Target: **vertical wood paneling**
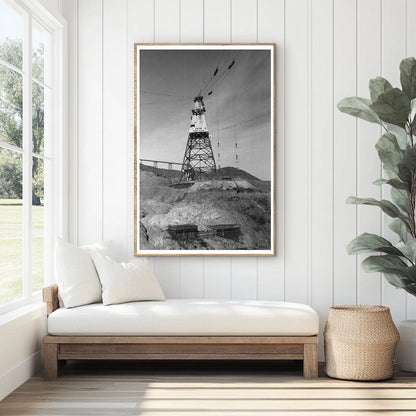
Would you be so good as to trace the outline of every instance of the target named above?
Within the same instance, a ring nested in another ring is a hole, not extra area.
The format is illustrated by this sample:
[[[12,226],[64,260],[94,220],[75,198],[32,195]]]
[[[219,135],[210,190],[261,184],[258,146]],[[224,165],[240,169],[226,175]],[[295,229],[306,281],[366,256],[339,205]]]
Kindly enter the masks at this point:
[[[154,0],[140,0],[140,2],[136,0],[128,0],[128,36],[129,50],[133,51],[133,43],[149,43],[154,42]],[[131,79],[131,85],[129,85],[130,90],[133,91],[133,79]],[[133,69],[133,64],[131,67],[131,73]]]
[[[203,0],[180,0],[180,42],[187,43],[202,43],[204,36],[204,4]]]
[[[189,298],[193,299],[204,298],[204,265],[203,258],[199,257],[191,257],[187,258],[181,258],[180,267],[180,298]]]
[[[204,13],[202,0],[180,0],[180,41],[193,43],[202,42],[204,37],[203,32],[203,23]],[[180,260],[181,271],[180,269],[180,287],[181,289],[180,298],[204,298],[204,262],[202,257],[189,257],[191,258],[182,257]]]
[[[381,74],[381,0],[369,0],[364,2],[358,2],[357,41],[358,49],[357,76],[358,96],[369,98],[368,80]],[[381,189],[373,184],[374,180],[380,177],[381,165],[374,147],[382,132],[378,125],[358,120],[357,149],[358,195],[364,197],[371,197],[379,200],[381,196]],[[379,273],[366,273],[361,266],[361,262],[368,255],[359,255],[358,260],[358,279],[357,302],[364,304],[381,304],[381,277]],[[365,232],[381,235],[381,213],[378,208],[365,206],[358,206],[358,224],[357,231],[359,235]]]
[[[78,117],[78,104],[77,102],[78,94],[69,93],[68,100],[68,174],[69,179],[68,182],[68,238],[71,243],[78,244],[78,237],[77,233],[78,227],[78,191],[77,187],[78,179]],[[62,13],[66,18],[68,25],[68,92],[77,91],[78,77],[78,4],[72,0],[63,0],[62,5]]]
[[[333,180],[334,192],[334,244],[333,248],[334,264],[334,291],[333,295],[335,304],[355,304],[357,300],[356,270],[357,260],[354,256],[348,256],[346,252],[346,246],[356,235],[356,207],[345,203],[347,196],[356,194],[357,179],[356,174],[357,156],[356,139],[357,121],[352,117],[335,110],[334,117],[334,176]],[[346,96],[353,96],[357,94],[356,85],[356,1],[334,0],[334,106]]]
[[[406,13],[406,19],[407,41],[407,47],[406,56],[416,56],[416,26],[413,19],[416,14],[416,2],[413,0],[407,0],[406,3],[407,12]]]
[[[234,1],[231,2],[231,14],[232,18],[231,27],[231,36],[232,42],[238,43],[251,42],[255,43],[257,40],[257,0],[239,0],[238,2]],[[257,299],[257,266],[258,258],[252,257],[243,259],[235,257],[231,259],[231,295],[233,299]]]
[[[250,299],[254,300],[258,298],[257,289],[257,259],[252,257],[246,257],[242,258],[231,258],[231,299]]]
[[[205,288],[204,292],[205,298],[216,299],[231,299],[231,265],[230,258],[224,257],[210,257],[205,259],[204,278],[205,276]]]
[[[409,57],[413,56],[414,58],[416,55],[416,26],[414,23],[414,16],[416,16],[416,2],[413,0],[407,0],[406,6],[407,10],[406,15],[407,43],[406,41],[407,47],[406,56]]]
[[[154,19],[155,25],[155,42],[167,42],[172,43],[179,42],[180,26],[180,0],[154,0],[155,15]]]
[[[361,272],[355,257],[346,255],[345,247],[357,232],[380,232],[382,220],[376,208],[345,205],[346,196],[355,195],[379,197],[379,190],[370,183],[380,174],[374,144],[380,132],[376,126],[359,122],[335,109],[335,105],[342,98],[355,95],[368,96],[367,85],[369,78],[381,74],[399,86],[398,64],[403,57],[416,54],[416,29],[411,18],[416,12],[416,3],[412,0],[127,0],[117,3],[107,0],[62,1],[62,10],[69,23],[70,91],[77,91],[69,99],[70,135],[69,151],[70,181],[69,189],[70,239],[81,244],[105,237],[115,241],[119,257],[130,258],[133,250],[133,42],[276,42],[277,49],[277,258],[155,258],[152,264],[167,297],[274,299],[312,303],[324,323],[330,303],[379,303],[382,286],[383,303],[391,307],[395,321],[416,316],[416,301],[381,281],[380,277]]]
[[[399,65],[406,53],[406,0],[382,0],[382,75],[390,81],[393,86],[400,86],[400,80]],[[391,308],[391,312],[394,320],[399,321],[406,318],[406,294],[403,290],[398,290],[383,279],[383,293],[382,302]],[[393,238],[394,234],[385,226],[384,233],[388,239]],[[390,194],[389,190],[385,190],[384,198],[389,198]]]
[[[127,0],[121,0],[116,3],[111,0],[103,0],[103,7],[103,239],[113,239],[117,257],[125,259],[127,251],[126,237],[127,225],[127,218],[125,214],[128,210],[127,203],[127,140],[120,140],[120,138],[127,137],[127,125],[126,121],[127,105],[127,91],[125,78],[120,76],[120,73],[127,74],[127,27]]]
[[[258,42],[276,43],[276,72],[275,76],[276,112],[275,118],[276,126],[276,135],[275,139],[276,153],[275,161],[277,170],[275,179],[276,181],[276,226],[275,230],[276,236],[276,245],[277,256],[273,257],[260,257],[258,260],[258,298],[266,300],[284,300],[284,217],[284,168],[285,164],[284,155],[284,116],[285,112],[284,105],[284,55],[285,33],[285,4],[284,0],[260,0],[258,3]]]
[[[414,23],[414,16],[416,16],[416,2],[413,0],[407,0],[407,19],[406,23],[407,33],[407,46],[406,57],[416,57],[416,26]],[[409,294],[407,294],[407,319],[416,319],[416,297]]]
[[[95,0],[84,0],[78,2],[78,178],[78,242],[81,244],[93,242],[102,239],[102,213],[103,205],[102,192],[103,186],[102,163],[102,49],[102,2]]]
[[[204,41],[207,43],[225,43],[230,42],[231,19],[230,9],[231,7],[230,0],[204,0]],[[204,259],[205,297],[210,298],[215,298],[226,299],[231,297],[231,259],[226,257],[209,257]]]
[[[179,0],[155,0],[155,17],[154,15],[155,32],[154,37],[156,42],[170,42],[172,43],[179,42],[180,30],[180,5]],[[161,257],[154,260],[155,268],[155,272],[161,283],[162,288],[167,290],[167,297],[174,298],[181,298],[181,259],[177,257]]]
[[[309,181],[308,162],[308,113],[309,107],[308,98],[309,94],[308,73],[308,0],[295,0],[286,3],[286,9],[285,66],[285,171],[285,292],[285,301],[308,302],[309,248],[308,240],[309,214],[308,185]],[[296,178],[295,183],[292,178]]]
[[[326,317],[329,308],[332,304],[332,279],[333,263],[332,254],[333,212],[332,208],[333,192],[332,174],[333,164],[333,84],[333,0],[315,0],[310,11],[310,44],[311,72],[310,76],[311,84],[310,110],[311,128],[310,165],[311,225],[311,277],[310,298],[312,306],[322,317]],[[327,319],[321,319],[321,332]]]
[[[127,259],[134,255],[134,217],[133,213],[134,207],[134,93],[134,43],[150,43],[154,41],[154,4],[153,0],[142,0],[139,2],[135,0],[128,0],[127,10],[128,18],[128,45],[127,86],[127,106],[126,123],[128,127],[127,154],[127,205],[128,209],[127,220],[126,243],[128,250],[126,254]]]
[[[154,264],[154,272],[157,277],[161,287],[164,293],[167,298],[180,298],[181,290],[180,274],[181,272],[180,262],[176,259],[165,257],[163,258],[155,258],[153,262]]]
[[[231,0],[204,0],[204,41],[208,43],[226,42],[230,42],[231,20]]]
[[[257,0],[231,0],[231,42],[238,43],[250,42],[255,43],[257,40]]]

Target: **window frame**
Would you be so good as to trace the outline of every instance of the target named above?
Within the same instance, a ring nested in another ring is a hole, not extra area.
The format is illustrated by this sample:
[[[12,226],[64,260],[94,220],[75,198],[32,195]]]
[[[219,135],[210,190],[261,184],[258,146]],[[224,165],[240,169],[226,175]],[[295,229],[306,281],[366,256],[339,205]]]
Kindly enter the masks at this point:
[[[44,286],[54,283],[53,268],[53,251],[54,243],[57,237],[66,239],[68,234],[67,189],[67,123],[67,23],[63,18],[52,13],[45,8],[36,0],[13,0],[13,3],[24,13],[23,66],[18,72],[23,75],[23,142],[22,149],[3,142],[0,147],[21,153],[23,157],[23,272],[22,280],[23,286],[23,295],[15,300],[0,305],[0,315],[9,312],[27,304],[40,300],[40,290],[32,294],[32,159],[36,157],[48,160],[51,166],[50,171],[49,186],[50,196],[48,216],[49,220],[44,226],[48,236],[44,241],[44,258],[50,259],[44,263]],[[51,77],[49,85],[51,94],[50,103],[51,120],[50,133],[50,155],[42,155],[32,152],[32,83],[37,81],[33,81],[32,66],[32,25],[33,19],[51,34],[50,54],[51,62]],[[18,69],[2,61],[0,63],[14,70]]]

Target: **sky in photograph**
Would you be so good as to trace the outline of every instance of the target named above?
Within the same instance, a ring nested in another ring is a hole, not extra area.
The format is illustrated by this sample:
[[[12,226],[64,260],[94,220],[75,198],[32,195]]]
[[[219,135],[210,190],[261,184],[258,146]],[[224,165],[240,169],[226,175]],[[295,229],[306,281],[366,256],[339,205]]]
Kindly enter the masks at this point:
[[[206,109],[206,119],[217,164],[236,167],[235,158],[235,144],[237,140],[239,163],[238,167],[263,180],[271,180],[270,151],[271,94],[270,77],[270,50],[141,50],[139,59],[140,99],[139,136],[140,158],[182,163],[190,125],[194,97],[206,86],[218,66],[218,72],[203,92]],[[234,59],[235,63],[231,69],[226,69]],[[218,161],[218,152],[221,156]]]

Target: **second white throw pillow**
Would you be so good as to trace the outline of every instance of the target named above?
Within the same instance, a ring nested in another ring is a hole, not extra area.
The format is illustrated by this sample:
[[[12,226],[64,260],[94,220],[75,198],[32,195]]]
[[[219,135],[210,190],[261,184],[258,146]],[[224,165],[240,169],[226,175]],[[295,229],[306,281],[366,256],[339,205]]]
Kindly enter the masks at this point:
[[[101,282],[102,288],[102,297],[104,305],[117,304],[135,301],[154,300],[165,300],[165,297],[161,289],[156,277],[146,261],[139,265],[135,265],[131,263],[119,263],[97,252],[92,252],[91,256],[93,260]]]

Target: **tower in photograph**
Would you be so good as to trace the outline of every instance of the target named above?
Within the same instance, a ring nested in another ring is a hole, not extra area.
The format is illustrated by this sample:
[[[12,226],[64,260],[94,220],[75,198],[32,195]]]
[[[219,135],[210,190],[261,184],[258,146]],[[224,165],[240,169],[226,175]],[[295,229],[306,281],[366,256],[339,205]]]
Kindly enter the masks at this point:
[[[194,107],[192,110],[191,122],[181,172],[181,181],[186,182],[206,179],[209,173],[217,171],[210,137],[206,122],[205,115],[206,110],[202,95],[199,95],[194,98]]]

